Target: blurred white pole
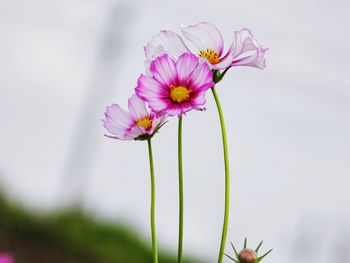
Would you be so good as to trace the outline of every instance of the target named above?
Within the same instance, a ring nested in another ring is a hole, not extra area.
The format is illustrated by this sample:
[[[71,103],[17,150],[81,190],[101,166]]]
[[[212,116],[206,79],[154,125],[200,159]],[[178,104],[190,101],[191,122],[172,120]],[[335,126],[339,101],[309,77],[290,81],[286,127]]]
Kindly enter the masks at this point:
[[[101,121],[108,97],[112,95],[115,88],[114,81],[118,72],[118,67],[123,60],[125,44],[128,30],[133,21],[132,13],[132,8],[130,4],[114,3],[114,7],[111,11],[110,17],[107,22],[105,34],[102,38],[100,47],[97,53],[96,61],[92,70],[91,83],[86,92],[71,142],[71,146],[67,154],[67,158],[63,176],[63,184],[59,189],[58,195],[59,203],[65,206],[70,204],[79,206],[84,196],[84,192],[95,163],[94,159],[98,150],[98,140],[102,136],[100,133]]]

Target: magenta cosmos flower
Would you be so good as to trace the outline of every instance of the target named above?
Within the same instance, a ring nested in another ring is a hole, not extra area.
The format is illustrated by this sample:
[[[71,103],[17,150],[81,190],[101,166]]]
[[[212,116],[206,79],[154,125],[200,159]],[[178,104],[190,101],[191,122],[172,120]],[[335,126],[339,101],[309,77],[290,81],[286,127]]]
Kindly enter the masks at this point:
[[[148,111],[146,107],[146,103],[135,95],[128,99],[128,111],[123,110],[119,105],[113,104],[107,108],[105,114],[105,118],[103,121],[103,125],[107,130],[111,134],[106,134],[106,136],[112,138],[122,140],[138,140],[150,138],[161,126],[164,122],[165,118],[164,116],[157,117],[154,113]]]
[[[0,255],[0,263],[14,263],[13,257],[9,254],[7,253],[3,253],[1,254]]]
[[[138,80],[138,84],[135,90],[137,95],[144,100],[148,102],[149,107],[155,112],[159,114],[164,114],[172,116],[179,116],[193,109],[198,110],[202,110],[205,103],[205,92],[214,85],[211,71],[206,63],[201,63],[195,55],[188,53],[183,53],[176,61],[167,54],[161,56],[155,59],[150,65],[150,70],[152,77],[141,75]]]
[[[232,44],[226,53],[224,55],[224,42],[221,34],[215,26],[207,22],[204,22],[188,26],[181,26],[182,35],[194,45],[198,50],[192,53],[196,54],[206,60],[211,69],[221,70],[234,66],[247,66],[256,67],[261,69],[265,69],[265,63],[264,54],[268,49],[258,44],[258,43],[254,38],[250,30],[246,28],[234,32]],[[177,59],[182,53],[191,51],[190,50],[179,35],[171,31],[162,31],[154,37],[144,48],[146,57],[146,68],[148,68],[151,61],[163,54],[169,54],[173,59]]]

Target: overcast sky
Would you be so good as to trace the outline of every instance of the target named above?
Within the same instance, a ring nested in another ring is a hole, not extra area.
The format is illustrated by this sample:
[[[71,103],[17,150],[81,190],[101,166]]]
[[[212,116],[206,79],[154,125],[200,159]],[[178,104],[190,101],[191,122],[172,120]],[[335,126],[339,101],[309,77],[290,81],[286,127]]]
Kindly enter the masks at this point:
[[[350,262],[350,193],[350,85],[349,70],[350,52],[349,19],[350,3],[344,0],[306,0],[196,1],[192,0],[164,1],[63,0],[59,1],[35,0],[0,0],[0,181],[3,188],[15,198],[32,207],[43,209],[52,209],[73,200],[82,202],[87,210],[107,219],[127,221],[149,239],[149,176],[146,142],[121,142],[105,138],[101,120],[106,105],[119,103],[126,107],[127,98],[132,94],[137,78],[143,71],[143,47],[149,39],[161,29],[169,29],[179,32],[178,25],[207,21],[215,24],[223,33],[227,49],[230,44],[234,30],[249,26],[260,43],[270,48],[266,55],[267,67],[264,71],[253,68],[232,68],[217,88],[226,117],[232,175],[231,215],[228,239],[240,246],[246,235],[254,247],[263,238],[266,250],[272,247],[276,250],[267,261],[272,263],[289,262],[313,263],[334,262]],[[207,93],[207,112],[190,112],[184,119],[185,252],[213,262],[217,256],[221,232],[223,209],[223,161],[219,123],[212,95]],[[157,186],[157,227],[160,246],[176,252],[177,239],[177,121],[172,119],[154,140],[154,151]],[[233,254],[228,245],[227,252]]]

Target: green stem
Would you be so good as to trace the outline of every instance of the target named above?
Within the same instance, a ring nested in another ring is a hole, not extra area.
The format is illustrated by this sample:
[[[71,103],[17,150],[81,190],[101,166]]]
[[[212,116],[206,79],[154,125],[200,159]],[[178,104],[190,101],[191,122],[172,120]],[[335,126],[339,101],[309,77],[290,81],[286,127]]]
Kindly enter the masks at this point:
[[[178,162],[179,182],[179,229],[178,248],[178,263],[182,263],[183,243],[183,180],[182,159],[182,118],[180,115],[179,119],[178,130]]]
[[[155,188],[154,169],[153,159],[152,148],[151,140],[150,138],[147,140],[148,144],[149,159],[150,165],[151,185],[151,209],[150,213],[151,221],[152,244],[153,256],[153,263],[158,263],[157,241],[156,237],[155,220]]]
[[[224,218],[222,232],[221,242],[219,254],[218,263],[222,263],[225,247],[227,235],[228,227],[229,216],[230,196],[230,183],[229,162],[228,151],[226,133],[224,118],[220,102],[218,96],[214,87],[211,88],[215,100],[219,115],[222,135],[223,151],[224,155],[225,173],[225,205]]]

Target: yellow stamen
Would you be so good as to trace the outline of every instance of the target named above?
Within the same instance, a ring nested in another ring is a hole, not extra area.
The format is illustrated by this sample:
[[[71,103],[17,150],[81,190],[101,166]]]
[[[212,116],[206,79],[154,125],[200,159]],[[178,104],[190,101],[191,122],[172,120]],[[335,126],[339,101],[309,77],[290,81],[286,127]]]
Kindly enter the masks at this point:
[[[170,96],[173,101],[173,102],[180,103],[181,103],[188,100],[192,91],[183,86],[177,86],[175,87],[171,87],[170,92]]]
[[[208,48],[204,51],[200,51],[199,56],[205,58],[212,64],[217,64],[220,60],[219,61],[219,56],[217,52],[216,53],[213,49],[209,48]]]
[[[152,124],[152,120],[148,118],[150,117],[146,116],[145,116],[141,119],[137,120],[135,124],[137,125],[135,126],[141,126],[145,128],[145,130],[149,130],[151,128]]]

